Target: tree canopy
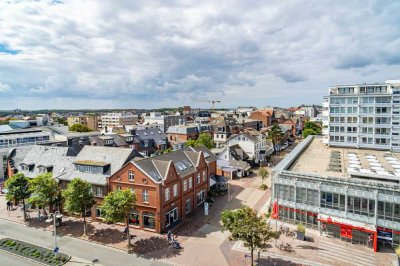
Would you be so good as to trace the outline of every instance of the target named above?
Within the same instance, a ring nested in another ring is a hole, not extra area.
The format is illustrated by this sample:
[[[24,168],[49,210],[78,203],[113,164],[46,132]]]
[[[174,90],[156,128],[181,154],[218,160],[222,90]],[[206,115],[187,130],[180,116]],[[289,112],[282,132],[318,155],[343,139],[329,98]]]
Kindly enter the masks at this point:
[[[321,126],[318,123],[310,121],[306,121],[308,122],[305,122],[303,130],[311,129],[312,130],[318,134],[321,134],[322,130]]]
[[[13,200],[18,202],[22,200],[23,204],[24,218],[24,220],[26,220],[26,216],[25,199],[29,198],[29,197],[31,193],[29,187],[29,178],[27,177],[22,173],[17,173],[11,177],[5,182],[5,186],[8,191],[7,190],[6,198],[9,200]]]
[[[80,124],[76,124],[72,125],[69,129],[70,131],[81,132],[88,132],[92,131],[92,130],[85,126]]]
[[[205,148],[212,149],[214,146],[213,139],[211,135],[207,133],[201,133],[197,139],[195,140],[189,140],[184,144],[188,147],[207,147]]]
[[[264,250],[268,247],[268,243],[273,239],[279,238],[279,232],[274,232],[271,228],[265,221],[263,218],[258,216],[256,211],[248,207],[243,207],[236,210],[227,210],[223,211],[221,216],[223,227],[222,231],[227,230],[231,233],[230,240],[239,240],[243,241],[245,247],[249,248],[251,253],[251,261],[253,266],[253,255],[255,249]]]
[[[31,196],[28,201],[29,203],[34,204],[42,208],[48,205],[51,211],[53,204],[60,200],[60,194],[56,180],[52,177],[52,173],[43,173],[30,180],[29,179]]]
[[[282,131],[279,125],[280,124],[274,123],[271,128],[269,132],[268,133],[268,138],[271,139],[274,145],[278,144],[282,141],[284,137],[284,133]]]
[[[104,199],[102,206],[102,211],[104,219],[108,222],[116,223],[119,222],[125,222],[127,227],[128,249],[130,248],[129,223],[129,218],[131,210],[133,209],[136,203],[136,195],[132,191],[128,189],[122,190],[116,190],[109,193],[107,195]]]
[[[79,213],[83,216],[84,234],[85,236],[87,234],[86,221],[86,213],[95,203],[94,196],[91,190],[91,185],[86,181],[79,178],[74,178],[68,185],[66,190],[63,191],[63,195],[65,199],[65,209],[69,212],[74,212]]]
[[[263,167],[260,167],[258,171],[258,175],[261,177],[262,183],[261,185],[263,185],[263,183],[265,179],[268,175],[269,173],[267,169]]]

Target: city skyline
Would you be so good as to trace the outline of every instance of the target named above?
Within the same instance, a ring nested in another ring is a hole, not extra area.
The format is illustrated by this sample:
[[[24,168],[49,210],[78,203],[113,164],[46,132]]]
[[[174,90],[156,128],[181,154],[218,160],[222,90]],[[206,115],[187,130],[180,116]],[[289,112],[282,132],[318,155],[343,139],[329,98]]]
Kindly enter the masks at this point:
[[[216,108],[240,106],[296,106],[302,104],[320,104],[329,87],[339,84],[373,83],[398,78],[400,59],[398,54],[400,31],[396,18],[393,14],[400,10],[400,3],[393,1],[383,3],[378,1],[358,2],[338,1],[322,5],[317,1],[299,1],[295,3],[263,2],[252,2],[252,6],[236,1],[218,3],[211,1],[181,3],[177,1],[166,5],[162,1],[150,3],[146,2],[123,3],[115,1],[7,1],[0,4],[0,109],[49,109],[156,108],[188,105],[209,108],[210,104],[202,101],[215,99],[223,101]]]

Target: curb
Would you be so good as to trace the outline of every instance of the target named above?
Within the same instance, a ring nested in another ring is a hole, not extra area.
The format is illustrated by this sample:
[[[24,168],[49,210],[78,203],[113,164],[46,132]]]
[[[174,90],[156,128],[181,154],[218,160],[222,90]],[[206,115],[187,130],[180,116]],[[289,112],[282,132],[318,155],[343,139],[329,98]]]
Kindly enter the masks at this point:
[[[36,263],[40,265],[43,265],[48,266],[48,265],[32,259],[27,257],[22,256],[8,251],[1,249],[0,248],[0,252],[2,252],[6,253],[10,255],[12,255],[16,257],[22,258],[28,261]]]

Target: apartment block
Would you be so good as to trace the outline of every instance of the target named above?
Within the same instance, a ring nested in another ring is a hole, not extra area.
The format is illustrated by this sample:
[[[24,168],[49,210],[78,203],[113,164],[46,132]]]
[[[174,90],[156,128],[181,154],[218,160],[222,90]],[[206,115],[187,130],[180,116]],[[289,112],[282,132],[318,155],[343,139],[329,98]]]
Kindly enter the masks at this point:
[[[134,125],[138,123],[138,115],[136,115],[130,112],[124,112],[120,113],[110,113],[102,114],[100,118],[99,124],[99,128],[112,127],[124,126],[129,125]]]
[[[86,116],[72,116],[68,117],[67,122],[68,120],[68,126],[71,127],[72,125],[79,124],[85,126],[94,131],[95,131],[98,129],[99,123],[99,117],[94,115],[90,115]]]
[[[323,107],[328,108],[328,117],[327,122],[328,145],[335,146],[365,148],[400,151],[400,81],[394,80],[379,84],[364,84],[329,87],[329,96],[325,97]]]

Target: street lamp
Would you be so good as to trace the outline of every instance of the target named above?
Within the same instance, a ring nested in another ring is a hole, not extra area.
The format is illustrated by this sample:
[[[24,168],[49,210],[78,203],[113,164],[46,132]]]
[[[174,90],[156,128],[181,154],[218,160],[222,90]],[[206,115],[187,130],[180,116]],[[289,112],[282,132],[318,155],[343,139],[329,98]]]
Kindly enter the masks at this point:
[[[63,217],[62,214],[61,215],[59,211],[57,211],[53,213],[48,214],[50,215],[50,218],[45,221],[49,223],[52,222],[53,222],[54,228],[53,235],[54,233],[54,252],[56,257],[57,255],[58,250],[57,243],[56,226],[56,219],[61,219]]]

